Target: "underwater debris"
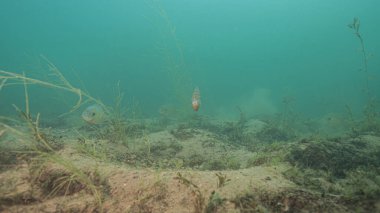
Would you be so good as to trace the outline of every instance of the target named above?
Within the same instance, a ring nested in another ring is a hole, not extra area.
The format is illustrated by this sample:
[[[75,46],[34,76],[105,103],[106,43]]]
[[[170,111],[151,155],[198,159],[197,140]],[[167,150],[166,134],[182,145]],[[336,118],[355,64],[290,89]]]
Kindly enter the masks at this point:
[[[88,107],[83,111],[82,116],[83,120],[90,124],[98,124],[103,121],[104,121],[105,117],[105,113],[103,109],[100,105],[96,104],[95,104]]]

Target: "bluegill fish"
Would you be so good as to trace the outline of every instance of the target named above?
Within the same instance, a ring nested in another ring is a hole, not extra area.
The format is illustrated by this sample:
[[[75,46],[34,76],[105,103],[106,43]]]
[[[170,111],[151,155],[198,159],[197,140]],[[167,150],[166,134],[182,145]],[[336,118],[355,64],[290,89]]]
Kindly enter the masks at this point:
[[[96,124],[100,123],[104,120],[105,116],[105,113],[103,109],[100,105],[96,104],[95,104],[88,107],[83,111],[82,116],[83,120],[90,124]]]

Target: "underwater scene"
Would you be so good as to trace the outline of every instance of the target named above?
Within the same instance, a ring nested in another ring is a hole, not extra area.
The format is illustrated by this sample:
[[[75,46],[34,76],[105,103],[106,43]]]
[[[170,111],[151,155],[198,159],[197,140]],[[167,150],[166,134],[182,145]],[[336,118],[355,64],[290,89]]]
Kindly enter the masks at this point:
[[[309,0],[105,0],[1,0],[0,8],[0,212],[93,212],[170,213],[307,212],[380,212],[380,2],[375,0],[360,1],[356,0],[315,1]]]

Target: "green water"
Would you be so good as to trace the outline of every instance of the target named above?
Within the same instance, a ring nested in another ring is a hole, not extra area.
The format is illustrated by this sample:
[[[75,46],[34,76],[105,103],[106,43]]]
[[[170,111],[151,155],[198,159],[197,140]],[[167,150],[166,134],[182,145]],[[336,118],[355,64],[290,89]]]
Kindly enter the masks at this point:
[[[73,85],[85,90],[108,105],[112,105],[117,83],[125,94],[125,104],[137,103],[141,117],[155,117],[162,106],[170,106],[187,110],[191,113],[191,94],[194,87],[200,87],[202,99],[200,114],[218,117],[236,118],[238,114],[237,106],[251,116],[274,115],[283,109],[283,97],[291,97],[293,110],[305,117],[322,116],[329,113],[344,112],[347,104],[358,117],[368,101],[365,78],[369,78],[370,97],[375,98],[379,96],[380,38],[379,20],[380,2],[373,0],[364,1],[354,0],[319,1],[309,0],[244,0],[230,1],[212,0],[208,1],[192,0],[133,1],[129,0],[80,0],[53,1],[49,0],[1,0],[0,5],[0,68],[44,80],[51,79],[40,55],[42,54],[55,64]],[[30,85],[31,110],[35,113],[40,112],[45,116],[55,116],[68,111],[75,103],[75,95]],[[6,116],[16,114],[11,104],[24,105],[24,95],[22,86],[6,86],[0,93],[0,113]],[[367,73],[359,70],[363,67],[363,59],[359,40],[348,26],[355,16],[361,20],[360,32],[365,44],[365,50],[369,56]]]
[[[39,212],[53,211],[66,212],[117,212],[122,210],[132,212],[208,212],[379,212],[380,184],[380,45],[380,0],[196,0],[0,0],[0,211]],[[201,106],[193,111],[192,101]],[[83,95],[78,100],[78,90]]]

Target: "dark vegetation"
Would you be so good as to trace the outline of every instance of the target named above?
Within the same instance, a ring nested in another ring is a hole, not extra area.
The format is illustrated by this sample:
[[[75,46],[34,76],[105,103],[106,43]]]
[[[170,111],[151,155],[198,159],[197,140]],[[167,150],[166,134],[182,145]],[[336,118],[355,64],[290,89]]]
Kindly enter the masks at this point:
[[[363,136],[355,138],[348,137],[328,139],[303,139],[294,144],[286,159],[294,166],[283,174],[293,182],[303,187],[320,193],[321,196],[334,196],[339,198],[339,202],[354,205],[366,201],[369,209],[374,209],[374,202],[380,198],[380,172],[379,168],[380,156],[380,151],[379,138],[370,136]]]
[[[234,207],[238,209],[242,212],[344,212],[348,210],[342,206],[336,205],[338,201],[336,197],[322,197],[318,194],[315,194],[308,191],[300,190],[284,190],[283,192],[277,193],[272,193],[259,191],[248,193],[238,196],[231,201],[236,206]]]
[[[321,170],[331,173],[334,176],[340,178],[345,177],[347,172],[363,167],[366,167],[371,170],[375,169],[380,166],[380,145],[371,143],[360,137],[358,138],[340,138],[320,140],[310,140],[304,139],[295,145],[289,156],[289,161],[294,165],[303,168],[307,168]]]

